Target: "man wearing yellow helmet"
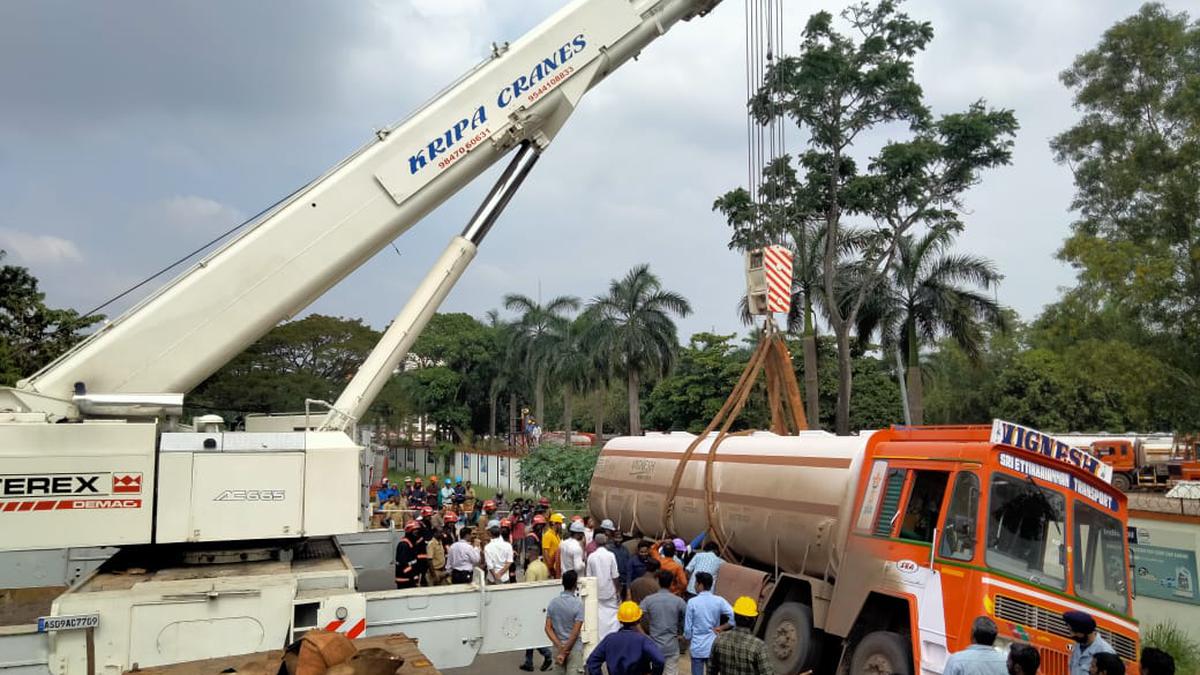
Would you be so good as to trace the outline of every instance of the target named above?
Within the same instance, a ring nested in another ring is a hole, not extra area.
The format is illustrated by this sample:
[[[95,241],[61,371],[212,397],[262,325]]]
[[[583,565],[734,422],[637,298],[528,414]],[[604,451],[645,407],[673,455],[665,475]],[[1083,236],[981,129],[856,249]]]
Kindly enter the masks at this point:
[[[735,626],[733,630],[720,633],[714,642],[708,664],[708,675],[774,675],[775,671],[768,655],[765,643],[752,633],[758,617],[757,603],[750,597],[740,596],[733,605]]]
[[[561,531],[564,518],[561,513],[553,513],[549,519],[549,524],[543,532],[541,543],[543,558],[555,578],[560,578],[562,572],[560,564],[559,551],[561,540]]]
[[[643,613],[637,603],[626,601],[619,606],[617,616],[621,629],[604,637],[589,656],[586,663],[588,675],[602,675],[602,667],[606,666],[609,675],[661,675],[664,667],[664,659],[657,645],[638,628]]]

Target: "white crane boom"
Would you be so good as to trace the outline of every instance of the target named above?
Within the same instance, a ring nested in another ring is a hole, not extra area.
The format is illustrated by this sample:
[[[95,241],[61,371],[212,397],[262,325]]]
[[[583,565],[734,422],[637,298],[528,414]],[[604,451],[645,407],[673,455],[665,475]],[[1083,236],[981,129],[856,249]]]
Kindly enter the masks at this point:
[[[290,540],[355,532],[364,525],[366,487],[361,483],[360,449],[345,432],[361,415],[474,256],[477,247],[531,167],[588,90],[679,21],[709,12],[720,0],[575,0],[516,42],[494,48],[492,56],[406,120],[378,134],[376,139],[291,197],[165,287],[14,388],[0,388],[0,510],[8,524],[1,552],[87,546],[204,545]],[[180,433],[162,418],[180,414],[184,394],[284,319],[294,315],[512,149],[519,146],[511,164],[461,235],[455,237],[316,432],[304,427],[281,432],[225,432],[207,427]]]
[[[84,391],[131,410],[141,394],[186,393],[283,320],[292,317],[520,143],[529,142],[541,149],[553,138],[586,91],[680,20],[709,12],[720,0],[575,0],[511,45],[496,47],[491,57],[402,123],[377,134],[377,138],[144,301],[11,390],[0,391],[0,410],[44,413],[52,419],[81,415],[74,396]],[[143,409],[154,410],[157,400],[150,397]]]

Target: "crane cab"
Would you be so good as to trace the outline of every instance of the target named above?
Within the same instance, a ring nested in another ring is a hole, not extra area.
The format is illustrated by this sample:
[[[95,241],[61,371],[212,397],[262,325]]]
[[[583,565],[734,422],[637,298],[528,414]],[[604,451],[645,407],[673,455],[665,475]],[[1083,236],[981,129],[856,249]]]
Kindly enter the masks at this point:
[[[70,424],[0,423],[0,513],[5,519],[5,550],[29,550],[71,547],[283,539],[348,533],[360,530],[361,449],[343,432],[250,433],[221,431],[213,424],[209,431],[160,433],[156,423],[93,420]]]

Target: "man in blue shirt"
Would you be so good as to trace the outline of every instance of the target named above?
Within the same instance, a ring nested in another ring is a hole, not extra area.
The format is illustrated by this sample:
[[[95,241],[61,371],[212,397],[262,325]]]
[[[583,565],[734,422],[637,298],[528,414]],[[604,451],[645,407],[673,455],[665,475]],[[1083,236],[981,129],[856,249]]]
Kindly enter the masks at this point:
[[[964,650],[952,654],[946,662],[943,675],[1007,675],[1006,656],[993,647],[999,630],[993,620],[985,616],[978,616],[972,626],[972,644]]]
[[[586,663],[588,675],[602,675],[602,667],[606,666],[608,675],[663,675],[664,659],[657,645],[647,636],[638,629],[642,614],[640,607],[635,603],[626,600],[618,609],[618,620],[621,624],[621,629],[604,637],[589,656]]]
[[[545,632],[557,653],[552,661],[561,667],[559,672],[565,675],[578,675],[582,670],[582,643],[579,638],[584,619],[584,608],[582,602],[576,593],[577,575],[574,570],[568,570],[562,577],[563,591],[549,603],[546,614]],[[521,670],[532,671],[532,653],[526,652],[526,663],[521,666]],[[541,671],[549,670],[551,662],[545,651]]]
[[[732,607],[725,599],[712,593],[713,580],[711,575],[705,572],[700,572],[695,575],[695,587],[698,594],[688,601],[685,617],[684,637],[690,640],[691,671],[692,675],[704,675],[707,662],[717,633],[731,628],[733,613]]]
[[[388,478],[384,477],[382,480],[381,486],[377,494],[378,503],[381,505],[388,501],[393,495],[398,496],[399,492]]]
[[[1092,659],[1099,653],[1114,653],[1114,649],[1096,632],[1096,623],[1093,617],[1082,611],[1072,610],[1063,613],[1062,618],[1072,632],[1072,639],[1077,643],[1070,653],[1068,664],[1068,674],[1073,675],[1089,675]]]

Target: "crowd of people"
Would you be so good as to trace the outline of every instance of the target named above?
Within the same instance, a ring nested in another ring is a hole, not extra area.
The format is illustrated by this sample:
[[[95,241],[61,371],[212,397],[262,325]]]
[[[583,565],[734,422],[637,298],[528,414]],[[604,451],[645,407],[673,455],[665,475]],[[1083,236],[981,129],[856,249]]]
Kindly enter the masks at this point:
[[[998,625],[988,616],[979,616],[973,621],[970,646],[949,656],[942,675],[1035,675],[1040,672],[1041,660],[1039,651],[1028,643],[1012,643],[1005,652],[994,647],[998,636]],[[1109,643],[1097,632],[1095,619],[1084,611],[1073,610],[1062,613],[1062,619],[1071,632],[1071,636],[1076,645],[1071,651],[1068,662],[1068,675],[1126,675],[1126,666]],[[1147,647],[1142,650],[1140,669],[1141,675],[1174,675],[1176,670],[1171,655],[1158,649]]]
[[[758,615],[757,600],[743,595],[732,604],[714,592],[724,562],[715,543],[700,536],[688,543],[679,538],[629,540],[611,521],[555,512],[547,498],[505,500],[502,492],[491,499],[477,500],[470,481],[430,478],[426,485],[421,478],[405,479],[403,489],[385,482],[377,493],[384,524],[405,530],[396,550],[396,588],[471,583],[479,574],[490,584],[561,579],[562,591],[546,607],[545,632],[551,646],[536,649],[541,658],[540,670],[572,675],[645,675],[676,675],[685,649],[694,675],[768,675],[774,673],[764,642],[753,634]],[[984,615],[974,621],[971,646],[948,657],[944,675],[1038,675],[1040,652],[1026,643],[1013,643],[1004,652],[994,647],[999,631],[994,621]],[[1125,675],[1125,665],[1096,629],[1095,619],[1083,612],[1069,611],[1062,615],[1077,644],[1069,657],[1069,675]],[[577,592],[580,577],[596,579],[600,641],[585,661],[580,638],[585,610]],[[1147,647],[1140,658],[1142,675],[1175,675],[1170,655]],[[534,650],[529,649],[520,669],[534,671]]]

